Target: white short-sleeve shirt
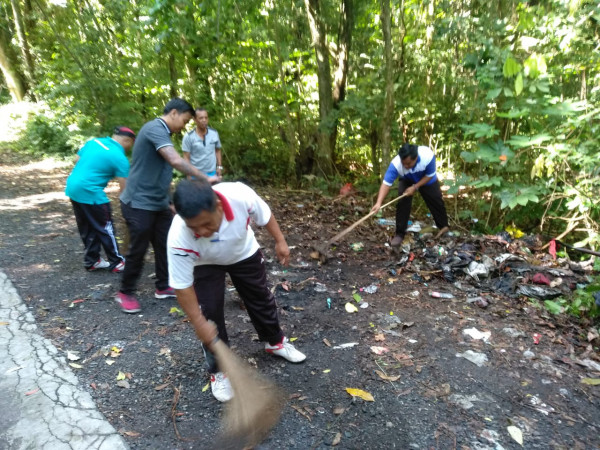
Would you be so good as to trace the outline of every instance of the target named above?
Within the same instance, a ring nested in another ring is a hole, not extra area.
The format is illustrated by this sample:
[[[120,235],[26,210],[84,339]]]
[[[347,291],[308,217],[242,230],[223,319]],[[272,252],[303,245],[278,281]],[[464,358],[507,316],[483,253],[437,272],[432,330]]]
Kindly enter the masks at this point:
[[[265,202],[253,189],[239,182],[233,183],[226,182],[215,185],[213,189],[221,201],[224,213],[221,225],[218,231],[208,238],[197,237],[193,231],[187,227],[183,219],[178,214],[174,218],[168,235],[167,246],[169,281],[170,286],[176,289],[186,289],[194,284],[193,270],[196,265],[229,265],[234,264],[250,257],[260,248],[250,224],[252,219],[259,226],[265,226],[271,217],[271,210]]]

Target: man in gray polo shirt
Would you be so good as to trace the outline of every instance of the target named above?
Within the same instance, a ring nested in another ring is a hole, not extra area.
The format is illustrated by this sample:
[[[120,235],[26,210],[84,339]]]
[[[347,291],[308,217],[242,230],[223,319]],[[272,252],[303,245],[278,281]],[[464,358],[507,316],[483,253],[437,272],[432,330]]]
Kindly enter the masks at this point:
[[[189,176],[216,181],[217,177],[207,177],[197,169],[187,162],[177,153],[170,138],[171,134],[180,132],[194,115],[194,108],[186,100],[175,98],[168,102],[163,111],[163,116],[146,123],[139,132],[133,148],[131,168],[125,189],[120,197],[122,213],[129,229],[130,243],[120,289],[115,299],[125,313],[135,313],[141,310],[140,305],[134,294],[142,271],[145,254],[149,244],[153,246],[155,257],[156,288],[155,298],[164,298],[175,297],[175,292],[168,284],[166,243],[168,232],[174,215],[170,207],[169,191],[174,168]]]
[[[222,173],[222,150],[218,132],[214,129],[208,126],[208,114],[206,110],[202,108],[196,108],[194,119],[196,127],[184,136],[182,144],[183,156],[186,161],[208,176],[216,176],[221,177]]]

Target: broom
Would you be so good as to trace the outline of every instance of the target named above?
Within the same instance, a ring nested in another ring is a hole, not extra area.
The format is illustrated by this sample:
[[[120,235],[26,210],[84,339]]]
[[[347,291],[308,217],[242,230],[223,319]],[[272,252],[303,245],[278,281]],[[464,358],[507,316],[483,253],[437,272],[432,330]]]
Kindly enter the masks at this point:
[[[212,344],[211,348],[217,359],[220,369],[226,373],[233,388],[234,396],[225,406],[225,414],[222,422],[223,430],[218,443],[214,448],[232,450],[251,448],[265,439],[269,432],[277,423],[285,403],[285,397],[283,391],[272,382],[268,380],[234,354],[224,342],[218,340]]]

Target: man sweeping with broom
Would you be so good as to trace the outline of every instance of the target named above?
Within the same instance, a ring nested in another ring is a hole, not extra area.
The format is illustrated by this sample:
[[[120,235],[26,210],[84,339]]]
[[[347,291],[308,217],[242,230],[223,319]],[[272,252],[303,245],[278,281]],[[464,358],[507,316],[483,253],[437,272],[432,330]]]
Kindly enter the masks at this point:
[[[280,327],[275,300],[267,285],[265,261],[250,225],[251,218],[258,226],[264,226],[274,239],[277,258],[285,266],[289,261],[289,248],[276,220],[267,204],[249,187],[241,183],[222,183],[212,186],[207,182],[199,180],[192,181],[184,180],[176,186],[173,201],[177,214],[172,223],[167,240],[169,283],[175,290],[178,301],[194,327],[197,336],[201,340],[211,378],[211,389],[215,398],[224,403],[234,396],[228,376],[223,373],[211,350],[217,335],[224,343],[228,342],[224,316],[225,275],[228,273],[246,308],[261,341],[265,341],[265,350],[296,364],[307,358],[288,341]]]

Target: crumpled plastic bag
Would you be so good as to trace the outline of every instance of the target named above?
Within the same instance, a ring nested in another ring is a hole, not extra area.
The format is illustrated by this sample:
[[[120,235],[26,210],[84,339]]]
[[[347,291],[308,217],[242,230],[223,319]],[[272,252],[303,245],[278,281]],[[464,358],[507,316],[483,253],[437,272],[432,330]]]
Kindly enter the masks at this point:
[[[463,269],[466,274],[470,276],[475,280],[480,282],[479,276],[486,278],[489,276],[489,270],[485,264],[476,261],[472,261],[467,268]]]
[[[517,286],[517,293],[532,298],[543,300],[547,300],[556,298],[563,295],[561,291],[557,289],[548,288],[540,287],[541,286],[523,285],[524,284]]]

